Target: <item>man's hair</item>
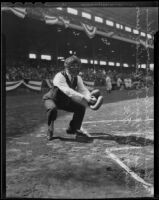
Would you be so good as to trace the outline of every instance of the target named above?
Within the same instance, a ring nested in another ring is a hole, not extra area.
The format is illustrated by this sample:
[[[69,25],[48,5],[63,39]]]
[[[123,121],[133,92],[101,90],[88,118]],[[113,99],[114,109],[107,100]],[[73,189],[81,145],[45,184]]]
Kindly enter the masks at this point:
[[[73,56],[66,58],[65,62],[64,63],[65,68],[66,67],[70,67],[71,65],[76,63],[80,66],[81,65],[81,61],[80,60],[77,56],[73,55]]]

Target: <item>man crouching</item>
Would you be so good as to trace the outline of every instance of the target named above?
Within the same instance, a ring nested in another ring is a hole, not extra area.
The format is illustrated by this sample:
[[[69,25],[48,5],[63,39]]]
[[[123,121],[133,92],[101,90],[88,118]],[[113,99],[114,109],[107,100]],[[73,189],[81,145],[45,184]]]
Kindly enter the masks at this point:
[[[93,96],[90,91],[85,87],[82,78],[78,75],[80,70],[81,62],[79,58],[73,55],[65,60],[64,65],[64,70],[56,74],[53,80],[53,86],[48,93],[47,93],[43,96],[44,104],[47,110],[47,120],[48,126],[47,137],[48,141],[53,139],[54,127],[54,121],[56,120],[57,116],[57,111],[58,109],[63,110],[74,113],[73,116],[72,120],[70,122],[68,129],[66,130],[67,134],[75,134],[79,136],[89,137],[80,130],[87,106],[91,107],[92,105],[92,109],[97,110],[101,105],[103,100],[102,98],[104,97],[100,97],[100,100],[97,99],[100,95],[99,91],[96,91]]]

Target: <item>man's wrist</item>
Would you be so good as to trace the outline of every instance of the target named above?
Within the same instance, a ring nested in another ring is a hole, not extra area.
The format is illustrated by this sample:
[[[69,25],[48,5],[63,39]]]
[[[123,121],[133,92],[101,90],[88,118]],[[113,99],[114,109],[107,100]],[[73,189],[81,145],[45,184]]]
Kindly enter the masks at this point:
[[[89,102],[89,98],[87,96],[83,96],[83,100],[87,101],[88,102]]]
[[[83,96],[81,102],[82,105],[86,107],[88,106],[88,102],[86,98]]]

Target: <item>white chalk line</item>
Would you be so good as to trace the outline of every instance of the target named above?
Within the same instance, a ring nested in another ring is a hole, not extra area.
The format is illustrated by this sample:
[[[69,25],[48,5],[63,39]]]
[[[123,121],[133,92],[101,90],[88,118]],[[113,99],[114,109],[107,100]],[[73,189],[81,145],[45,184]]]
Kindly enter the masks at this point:
[[[119,159],[116,155],[111,152],[112,151],[125,150],[136,149],[140,149],[143,147],[122,147],[120,148],[111,148],[108,150],[106,150],[106,152],[110,158],[116,162],[117,162],[117,164],[130,174],[132,177],[133,178],[142,184],[145,189],[146,189],[152,196],[154,192],[154,188],[152,184],[146,182],[134,172]],[[127,120],[103,120],[101,121],[94,121],[97,122],[105,122],[110,121],[108,122],[117,121],[129,121]],[[88,137],[92,137],[88,132],[88,131],[82,127],[81,129],[83,129],[86,135],[90,136]],[[130,120],[133,121],[143,121],[145,120],[138,119],[136,120]],[[92,121],[88,121],[90,122],[84,122],[87,123],[95,123]],[[146,121],[155,120],[153,119],[147,119]],[[66,129],[64,128],[55,128],[58,129]]]
[[[86,121],[82,123],[84,124],[99,123],[103,123],[114,122],[128,122],[126,121],[131,122],[135,122],[133,121],[137,122],[141,122],[144,121],[142,122],[147,121],[153,121],[154,119],[149,118],[147,119],[143,119],[145,120],[139,119],[133,119],[135,120],[131,119],[132,120],[128,119],[122,119],[124,120],[120,119],[122,120],[115,119],[117,120],[107,120],[93,121]]]
[[[132,147],[128,146],[130,147],[121,147],[117,148],[119,147],[113,147],[106,150],[111,151],[116,151],[125,150],[136,149],[140,149],[144,147],[134,147],[130,146]]]
[[[134,172],[127,166],[114,154],[108,150],[104,151],[107,153],[110,158],[114,161],[122,168],[127,172],[129,173],[127,174],[130,174],[132,178],[133,178],[137,181],[141,183],[144,188],[145,188],[152,196],[154,192],[154,188],[152,184],[146,182]]]

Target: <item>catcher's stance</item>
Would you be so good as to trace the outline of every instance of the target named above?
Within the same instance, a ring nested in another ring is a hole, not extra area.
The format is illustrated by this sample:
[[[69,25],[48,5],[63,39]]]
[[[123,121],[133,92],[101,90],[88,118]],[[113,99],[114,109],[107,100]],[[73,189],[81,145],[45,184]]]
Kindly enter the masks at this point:
[[[84,86],[82,78],[78,76],[80,69],[81,63],[79,58],[73,55],[65,60],[64,67],[65,67],[64,71],[58,72],[55,76],[53,80],[53,86],[48,93],[47,93],[43,96],[44,104],[47,110],[48,125],[47,138],[49,140],[53,139],[54,127],[54,121],[56,120],[57,116],[57,110],[60,109],[70,112],[73,112],[74,114],[72,119],[67,130],[66,129],[67,134],[75,134],[79,136],[89,137],[80,130],[84,116],[86,108],[88,105],[91,109],[95,110],[99,109],[103,102],[103,98],[100,94],[100,91],[98,90],[97,89],[91,92]]]

